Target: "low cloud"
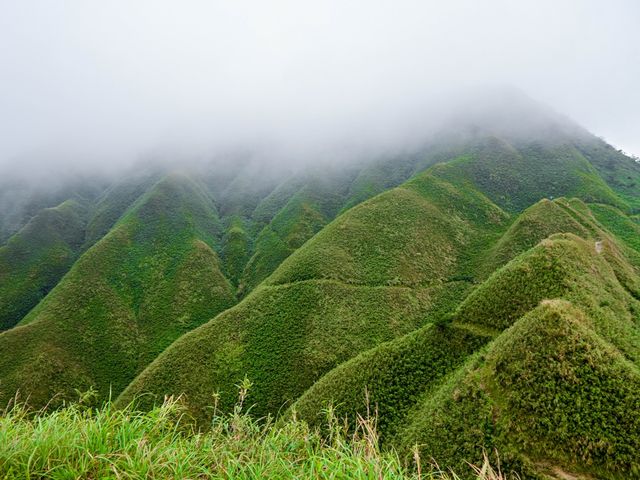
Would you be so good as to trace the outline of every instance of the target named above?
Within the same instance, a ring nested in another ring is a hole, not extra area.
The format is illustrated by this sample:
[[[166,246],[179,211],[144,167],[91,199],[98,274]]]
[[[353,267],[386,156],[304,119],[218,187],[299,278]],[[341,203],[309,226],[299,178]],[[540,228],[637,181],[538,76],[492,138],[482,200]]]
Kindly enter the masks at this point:
[[[0,132],[0,166],[6,169],[112,168],[155,155],[182,159],[206,157],[245,149],[288,162],[300,162],[356,149],[400,148],[419,141],[429,125],[442,117],[445,104],[463,91],[480,91],[488,85],[510,85],[545,103],[630,153],[640,153],[640,4],[632,0],[601,2],[585,0],[549,1],[363,1],[153,1],[22,0],[0,2]]]

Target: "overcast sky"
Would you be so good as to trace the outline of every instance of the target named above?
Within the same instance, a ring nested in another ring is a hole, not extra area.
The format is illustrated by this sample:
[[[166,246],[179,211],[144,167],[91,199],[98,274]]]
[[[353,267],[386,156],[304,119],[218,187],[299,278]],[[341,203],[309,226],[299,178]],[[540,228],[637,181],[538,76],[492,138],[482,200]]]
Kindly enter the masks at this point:
[[[89,162],[121,161],[149,150],[177,145],[197,149],[254,142],[279,143],[293,148],[332,143],[346,136],[376,136],[401,125],[403,118],[428,109],[431,100],[447,89],[488,85],[513,85],[570,117],[623,150],[640,155],[640,1],[634,0],[436,1],[339,1],[51,0],[0,0],[0,165],[31,155],[75,155]]]

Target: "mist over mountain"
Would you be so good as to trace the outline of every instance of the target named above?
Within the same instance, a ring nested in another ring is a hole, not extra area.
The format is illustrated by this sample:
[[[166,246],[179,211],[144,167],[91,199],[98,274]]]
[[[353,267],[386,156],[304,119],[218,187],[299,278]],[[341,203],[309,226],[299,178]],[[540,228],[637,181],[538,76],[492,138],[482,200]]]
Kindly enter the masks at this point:
[[[56,4],[31,0],[0,4],[0,318],[0,478],[380,478],[488,480],[502,478],[577,480],[640,478],[640,173],[639,148],[640,8],[632,1],[506,2],[343,2],[67,1]]]
[[[3,86],[0,96],[0,127],[4,133],[0,153],[0,165],[18,170],[32,163],[34,171],[53,164],[63,170],[75,165],[108,170],[156,153],[177,163],[187,158],[219,156],[230,150],[270,151],[281,161],[292,163],[334,155],[344,148],[398,148],[421,140],[426,124],[441,117],[443,104],[455,102],[464,90],[480,90],[474,100],[483,103],[483,86],[510,85],[549,105],[627,151],[638,154],[638,115],[640,100],[636,87],[640,61],[636,23],[640,13],[635,1],[615,0],[604,7],[596,1],[540,2],[475,1],[463,0],[441,4],[433,2],[315,2],[304,6],[284,0],[268,7],[252,0],[232,4],[194,0],[185,6],[172,1],[108,2],[66,1],[63,6],[32,0],[21,2],[4,2],[0,8],[0,62],[3,66]]]

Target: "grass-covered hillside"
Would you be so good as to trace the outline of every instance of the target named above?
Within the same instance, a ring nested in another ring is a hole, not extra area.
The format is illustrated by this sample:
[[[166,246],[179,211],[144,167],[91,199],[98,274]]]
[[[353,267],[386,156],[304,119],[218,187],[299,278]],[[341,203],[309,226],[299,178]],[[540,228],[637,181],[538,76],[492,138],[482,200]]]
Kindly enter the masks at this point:
[[[384,421],[380,423],[383,441],[409,456],[417,443],[422,453],[460,472],[473,475],[464,465],[482,458],[484,449],[498,449],[504,470],[514,469],[528,476],[542,474],[594,475],[598,478],[628,478],[640,475],[637,453],[640,443],[638,434],[640,395],[640,320],[637,285],[628,284],[628,275],[637,276],[637,269],[624,259],[616,245],[606,240],[599,253],[593,239],[584,240],[570,233],[551,237],[511,261],[474,290],[449,319],[451,323],[429,325],[416,332],[362,354],[329,373],[304,394],[292,408],[296,415],[317,424],[323,409],[335,404],[336,413],[354,419],[356,414],[375,407]]]
[[[13,327],[52,289],[69,269],[78,256],[79,250],[84,240],[84,225],[86,221],[86,209],[76,201],[69,200],[56,207],[44,209],[34,217],[17,233],[11,237],[5,246],[0,247],[0,331]]]
[[[240,286],[241,293],[246,293],[253,289],[276,269],[280,263],[332,220],[347,201],[348,190],[353,180],[353,172],[336,169],[323,172],[311,172],[307,175],[294,177],[286,182],[264,199],[256,208],[253,217],[258,225],[268,219],[268,221],[257,235],[251,257],[245,265]]]
[[[256,414],[276,413],[292,403],[326,373],[356,355],[427,324],[446,322],[471,290],[469,301],[477,301],[488,312],[498,307],[494,296],[480,294],[486,287],[481,283],[496,269],[551,234],[569,232],[603,245],[613,244],[613,237],[594,217],[586,204],[577,200],[543,200],[520,215],[509,215],[482,192],[486,185],[476,186],[466,174],[470,159],[458,160],[435,166],[402,185],[350,209],[328,225],[282,262],[275,272],[238,305],[185,336],[160,355],[121,395],[120,404],[129,402],[137,395],[146,394],[140,405],[150,406],[168,394],[186,394],[186,401],[201,421],[207,418],[206,405],[212,393],[221,394],[221,408],[228,408],[233,400],[233,387],[247,375],[255,384],[253,396]],[[530,271],[531,282],[519,271],[497,292],[521,308],[496,326],[471,321],[469,345],[479,345],[545,298],[555,298],[563,291],[558,280],[561,270],[549,269],[543,261],[541,268]],[[604,247],[625,289],[636,291],[636,273],[620,252],[635,260],[634,252],[623,242],[613,255]],[[538,297],[529,289],[532,281],[549,280],[546,296]],[[389,408],[400,411],[407,409],[394,400]],[[194,373],[196,366],[204,366],[207,376]],[[417,386],[417,393],[428,387],[428,380]],[[456,366],[465,357],[443,362]],[[623,332],[629,340],[635,334],[633,329]],[[476,158],[474,163],[484,163],[484,158]],[[517,173],[518,164],[510,166]],[[609,191],[615,204],[616,195]]]
[[[0,334],[0,397],[4,403],[19,390],[22,398],[37,406],[43,405],[56,395],[55,403],[72,396],[75,389],[97,388],[102,398],[119,393],[143,367],[179,336],[233,305],[235,298],[231,285],[221,272],[219,258],[215,251],[223,231],[213,204],[194,182],[184,176],[170,176],[159,182],[135,203],[111,231],[83,255],[44,300],[23,319],[17,327]]]
[[[267,280],[236,306],[183,337],[158,357],[124,392],[118,402],[128,402],[137,394],[152,392],[155,396],[146,397],[148,403],[165,395],[187,393],[187,401],[199,417],[207,417],[202,407],[207,404],[212,393],[220,391],[222,409],[233,404],[234,386],[247,375],[255,384],[253,395],[256,414],[274,413],[295,399],[324,374],[345,360],[380,343],[417,329],[432,317],[441,316],[465,295],[471,283],[467,274],[471,251],[494,236],[506,220],[507,215],[478,192],[461,190],[427,172],[402,187],[392,190],[347,211],[285,260]]]
[[[18,432],[21,442],[0,446],[0,467],[19,477],[46,477],[57,467],[61,478],[111,475],[118,479],[142,471],[152,476],[194,476],[198,465],[239,476],[313,475],[342,476],[335,462],[343,461],[367,477],[386,464],[391,479],[417,474],[414,456],[434,461],[467,479],[476,475],[467,462],[482,464],[484,456],[525,478],[639,478],[640,332],[640,165],[566,120],[522,102],[509,115],[505,106],[490,120],[473,109],[407,151],[327,159],[292,168],[286,161],[261,161],[252,153],[238,153],[216,162],[185,163],[178,174],[162,163],[137,166],[118,176],[74,183],[33,196],[18,186],[0,194],[0,407],[16,397],[31,407],[49,407],[32,417],[17,408],[0,415],[0,436]],[[335,426],[325,425],[327,409],[352,430],[360,425],[359,417],[374,412],[384,454],[353,458],[357,442],[337,451],[325,439]],[[168,394],[178,398],[184,419],[169,438],[149,426],[169,411],[158,407]],[[238,385],[249,385],[247,431],[217,430],[234,422]],[[87,449],[96,455],[69,454],[69,463],[58,463],[69,442],[90,438],[82,422],[102,440]],[[77,407],[56,411],[83,392],[94,391],[97,410]],[[131,446],[142,437],[155,444],[147,462]],[[25,473],[21,455],[31,448],[39,452]],[[255,419],[280,415],[278,423],[266,427]],[[232,460],[245,447],[256,455]],[[271,449],[258,449],[258,438],[267,439]],[[111,427],[120,432],[117,441],[105,434]],[[205,450],[218,441],[222,451]],[[133,413],[130,403],[148,414]]]

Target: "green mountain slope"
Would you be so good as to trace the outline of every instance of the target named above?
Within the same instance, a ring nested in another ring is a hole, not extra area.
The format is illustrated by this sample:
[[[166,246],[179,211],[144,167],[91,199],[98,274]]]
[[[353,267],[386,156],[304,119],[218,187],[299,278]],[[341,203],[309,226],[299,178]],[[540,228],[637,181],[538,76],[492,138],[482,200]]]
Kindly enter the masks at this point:
[[[468,294],[476,282],[488,277],[492,270],[535,243],[526,232],[535,229],[538,240],[558,230],[586,235],[590,231],[595,241],[604,236],[584,204],[566,201],[543,203],[525,216],[526,221],[516,222],[498,243],[510,220],[509,215],[486,197],[515,211],[551,194],[567,192],[581,195],[583,199],[623,205],[590,164],[573,148],[532,147],[531,159],[507,143],[489,139],[466,155],[433,167],[403,185],[351,209],[326,226],[286,259],[244,302],[181,339],[156,360],[122,395],[122,403],[148,390],[159,398],[168,393],[185,393],[197,416],[206,416],[202,410],[213,392],[221,390],[223,407],[232,401],[233,386],[246,375],[257,384],[253,390],[256,414],[275,412],[296,398],[326,372],[360,352],[431,321],[438,321]],[[297,225],[302,216],[294,207],[293,222],[285,214],[288,205],[300,206],[295,194],[281,212],[285,226]],[[189,373],[198,365],[207,365],[208,379]],[[391,301],[382,291],[404,291],[402,299]],[[406,309],[407,301],[415,312],[398,320],[398,313]],[[279,238],[264,249],[276,253]],[[535,223],[543,224],[547,216],[552,223],[539,230]],[[379,289],[374,297],[364,293],[373,288]],[[633,282],[634,274],[628,274],[626,282]],[[420,300],[426,291],[430,301]],[[559,173],[566,166],[569,173]]]
[[[77,175],[71,172],[66,172],[59,176],[52,172],[45,172],[37,168],[33,169],[33,179],[26,173],[13,173],[5,168],[0,173],[0,246],[4,245],[8,240],[44,209],[54,208],[67,200],[73,200],[83,205],[89,206],[105,189],[108,181],[100,175]]]
[[[553,198],[562,196],[577,197],[585,201],[610,204],[625,209],[629,208],[601,178],[597,171],[575,147],[568,143],[523,142],[509,143],[503,139],[490,137],[476,142],[468,147],[467,152],[449,164],[454,167],[451,172],[457,180],[466,179],[484,193],[499,206],[509,211],[520,211],[543,198]]]
[[[498,449],[503,467],[520,471],[524,477],[624,478],[640,474],[632,453],[638,449],[638,368],[640,364],[640,166],[567,120],[514,95],[491,117],[473,106],[411,151],[340,162],[310,163],[290,171],[283,162],[266,163],[251,154],[239,154],[217,163],[184,163],[184,174],[165,175],[168,165],[131,170],[105,188],[93,186],[87,200],[42,211],[0,251],[0,311],[9,330],[0,333],[0,403],[10,400],[17,390],[36,407],[54,398],[53,407],[94,385],[102,400],[111,393],[121,407],[137,397],[137,405],[146,410],[169,394],[182,395],[188,410],[201,425],[208,425],[214,404],[224,412],[234,409],[238,384],[247,378],[254,383],[247,400],[255,417],[286,411],[319,426],[328,405],[353,423],[357,413],[376,410],[383,445],[396,447],[406,459],[417,449],[419,456],[469,474],[467,462],[480,463],[484,449]],[[36,212],[25,196],[16,216],[0,222],[15,229]]]
[[[594,475],[598,478],[637,478],[640,472],[637,458],[640,391],[638,366],[630,362],[612,345],[605,341],[590,328],[590,318],[570,303],[555,300],[546,302],[523,317],[483,353],[472,358],[467,365],[420,402],[406,422],[406,427],[399,436],[398,443],[408,455],[415,443],[420,443],[422,452],[453,467],[464,468],[465,460],[481,458],[483,448],[500,451],[503,468],[520,470],[528,477],[541,472],[561,473]]]
[[[380,343],[416,329],[426,321],[429,313],[437,316],[464,297],[471,284],[459,273],[466,269],[466,252],[501,228],[507,216],[479,193],[458,191],[455,187],[428,172],[402,187],[390,191],[351,209],[339,217],[283,262],[273,275],[235,307],[177,341],[144,371],[124,392],[119,401],[126,402],[139,393],[152,392],[158,399],[169,393],[184,393],[197,416],[204,417],[203,407],[211,402],[211,393],[220,392],[223,407],[228,408],[234,401],[236,384],[246,375],[255,383],[252,393],[255,414],[275,412],[298,396],[323,374],[347,359]],[[204,369],[208,375],[195,374]],[[154,397],[144,397],[150,404]]]
[[[306,179],[301,187],[289,197],[287,201],[257,236],[255,243],[255,251],[246,266],[242,277],[241,292],[250,291],[273,272],[281,262],[302,245],[332,219],[334,218],[344,201],[345,191],[349,184],[349,177],[344,178],[336,173],[335,177],[321,180],[313,177]],[[272,196],[266,199],[264,204],[259,206],[258,217],[262,216],[274,200]]]
[[[364,414],[368,408],[380,411],[383,440],[409,455],[418,443],[422,454],[463,473],[466,463],[481,460],[484,449],[498,448],[503,466],[531,473],[553,467],[574,471],[592,463],[588,471],[616,479],[616,472],[632,472],[635,464],[631,453],[640,440],[637,434],[640,371],[640,330],[637,291],[628,291],[621,269],[636,272],[630,264],[621,262],[616,245],[607,242],[598,254],[592,240],[584,241],[570,233],[547,239],[500,269],[480,286],[457,308],[451,325],[430,326],[364,353],[327,374],[301,397],[293,407],[299,417],[318,424],[324,408],[334,403],[337,415]],[[519,329],[531,332],[527,343],[512,331]],[[612,359],[608,365],[600,365],[601,356]],[[497,383],[510,393],[489,387]],[[522,355],[523,359],[517,364],[511,359]],[[571,336],[560,331],[564,329],[572,330]],[[562,297],[563,302],[545,300]],[[490,358],[501,358],[492,365]],[[369,405],[364,404],[366,389]],[[505,370],[514,377],[506,379]],[[598,396],[601,387],[605,397]],[[494,341],[482,348],[493,337]]]
[[[616,237],[624,241],[627,245],[640,252],[640,225],[630,217],[626,216],[623,212],[609,205],[597,204],[589,204],[590,210],[600,223],[606,227],[610,231],[616,235]]]
[[[109,187],[97,200],[94,207],[92,209],[90,221],[88,222],[85,243],[85,248],[90,247],[108,233],[109,231],[134,202],[139,198],[160,179],[160,174],[156,173],[149,173],[126,178]]]
[[[320,168],[311,166],[284,181],[259,203],[250,217],[253,228],[258,228],[250,258],[245,264],[239,285],[239,293],[242,297],[265,279],[290,255],[332,220],[340,213],[385,190],[399,185],[415,172],[416,157],[399,155],[374,162],[365,162],[346,165],[331,165]]]
[[[69,200],[54,208],[44,209],[34,217],[0,249],[0,331],[14,326],[51,290],[72,265],[84,240],[85,208],[75,201]]]
[[[582,154],[598,171],[600,175],[609,186],[631,207],[634,213],[640,212],[640,163],[617,150],[602,140],[591,135],[586,135],[575,142],[575,146]]]
[[[17,327],[0,334],[0,400],[5,403],[17,390],[35,406],[45,405],[56,393],[55,403],[72,396],[75,388],[84,389],[94,385],[101,395],[116,394],[148,363],[176,338],[235,303],[232,287],[221,272],[216,251],[221,233],[221,226],[212,203],[200,188],[188,178],[174,175],[162,180],[136,202],[129,211],[108,234],[85,253],[56,287]]]

